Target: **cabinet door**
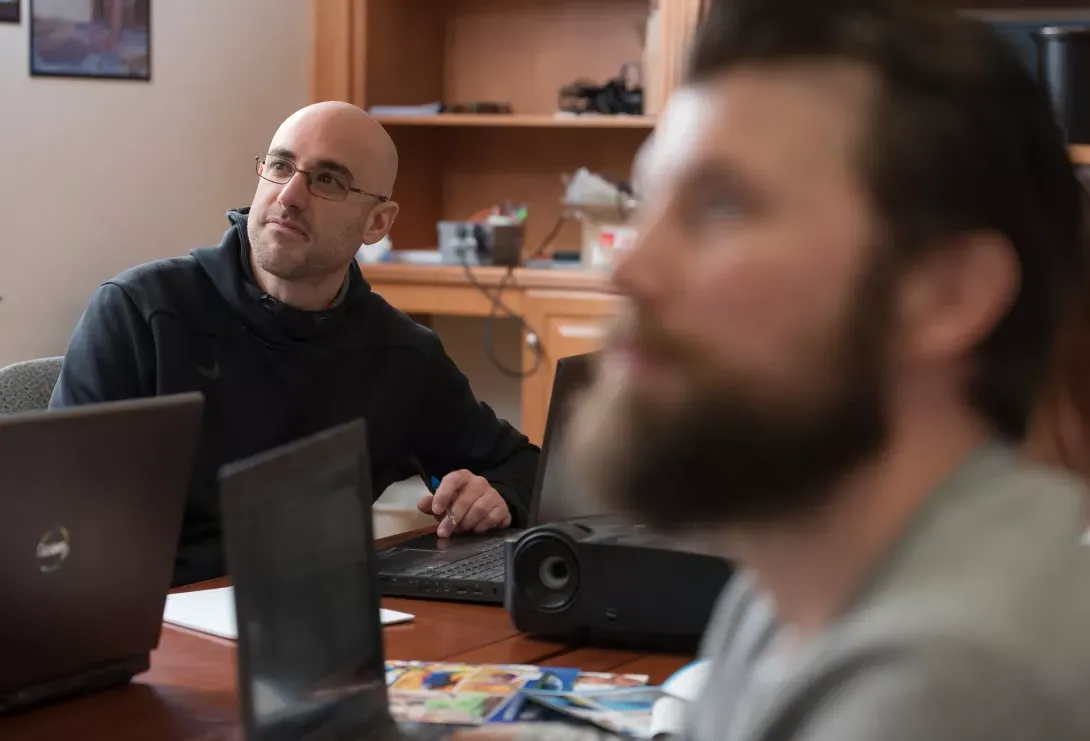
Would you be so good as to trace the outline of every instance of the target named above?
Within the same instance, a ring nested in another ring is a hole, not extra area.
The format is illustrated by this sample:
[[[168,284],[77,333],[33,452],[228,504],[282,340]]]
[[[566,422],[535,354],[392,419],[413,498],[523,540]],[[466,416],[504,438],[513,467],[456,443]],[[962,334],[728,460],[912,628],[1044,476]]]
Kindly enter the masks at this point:
[[[557,362],[559,358],[595,351],[600,348],[611,320],[619,311],[621,304],[619,297],[607,294],[572,292],[528,291],[523,304],[528,330],[524,337],[523,366],[525,373],[537,368],[522,381],[522,409],[523,431],[534,443],[540,445],[543,438]],[[531,331],[535,337],[528,336]]]

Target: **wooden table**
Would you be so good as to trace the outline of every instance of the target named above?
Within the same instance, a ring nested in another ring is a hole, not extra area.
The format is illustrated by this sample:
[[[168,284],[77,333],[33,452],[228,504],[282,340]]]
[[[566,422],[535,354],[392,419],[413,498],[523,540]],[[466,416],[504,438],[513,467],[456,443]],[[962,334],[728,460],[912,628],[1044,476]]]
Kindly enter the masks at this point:
[[[150,670],[125,687],[67,701],[0,720],[0,738],[4,741],[52,741],[56,739],[87,741],[213,741],[217,739],[239,739],[235,643],[164,624],[158,649],[152,653]],[[503,607],[403,599],[383,599],[383,607],[415,614],[414,622],[384,628],[386,658],[408,660],[453,660],[477,663],[527,663],[577,667],[589,671],[613,671],[649,674],[655,684],[689,661],[687,656],[649,655],[636,652],[574,647],[530,638],[516,633]],[[226,580],[198,585],[201,589],[225,586]],[[395,539],[380,540],[380,547]]]

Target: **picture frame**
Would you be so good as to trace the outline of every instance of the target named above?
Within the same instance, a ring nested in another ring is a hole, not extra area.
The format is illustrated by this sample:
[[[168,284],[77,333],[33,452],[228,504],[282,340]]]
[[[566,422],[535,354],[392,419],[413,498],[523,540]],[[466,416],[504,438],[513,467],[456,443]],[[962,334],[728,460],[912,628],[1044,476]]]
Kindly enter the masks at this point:
[[[5,23],[18,24],[21,20],[21,0],[0,0],[0,23]]]
[[[151,81],[151,0],[28,0],[28,14],[30,31],[29,60],[31,76],[146,81]]]

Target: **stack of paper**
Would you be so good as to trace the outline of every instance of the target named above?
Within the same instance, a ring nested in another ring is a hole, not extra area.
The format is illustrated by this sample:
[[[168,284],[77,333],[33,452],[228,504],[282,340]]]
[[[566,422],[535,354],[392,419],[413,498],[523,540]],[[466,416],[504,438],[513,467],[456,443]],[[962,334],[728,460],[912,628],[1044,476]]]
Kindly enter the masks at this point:
[[[165,623],[227,639],[236,640],[238,636],[233,587],[220,588],[167,595],[163,618]],[[414,615],[391,610],[381,609],[381,624],[386,625],[407,622],[414,619]]]

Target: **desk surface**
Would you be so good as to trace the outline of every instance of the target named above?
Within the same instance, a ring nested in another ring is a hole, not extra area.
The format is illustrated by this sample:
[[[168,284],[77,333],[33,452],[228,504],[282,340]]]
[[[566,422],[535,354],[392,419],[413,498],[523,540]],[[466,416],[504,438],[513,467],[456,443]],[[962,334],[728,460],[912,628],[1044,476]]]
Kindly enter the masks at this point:
[[[364,262],[359,265],[367,281],[377,285],[395,285],[470,286],[475,282],[483,287],[494,288],[501,284],[510,289],[536,289],[612,291],[609,274],[605,271],[566,267],[544,268],[530,268],[520,267],[509,270],[503,267],[489,266],[474,266],[467,270],[464,266],[421,263],[379,262],[371,263]]]
[[[209,741],[241,738],[238,727],[235,643],[164,625],[159,648],[152,654],[150,670],[126,687],[72,700],[0,720],[0,737],[6,741],[51,741],[55,739],[79,739],[83,741]],[[537,663],[556,666],[574,666],[589,671],[613,671],[649,674],[652,682],[660,682],[690,659],[684,656],[648,655],[637,652],[572,647],[533,639],[517,634],[501,607],[402,599],[385,599],[382,606],[415,614],[414,622],[384,628],[386,656],[390,659],[415,660],[455,660],[479,663]],[[202,587],[221,587],[227,582],[211,582]]]

